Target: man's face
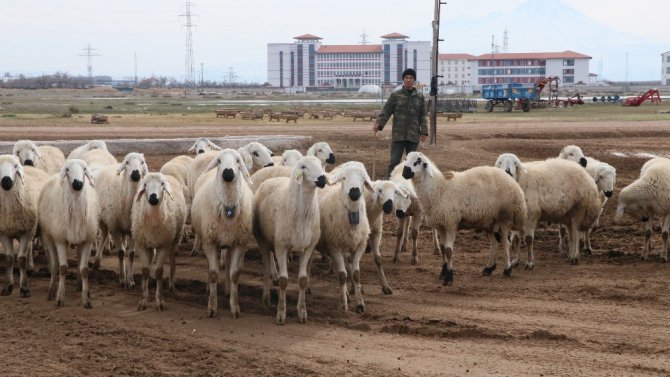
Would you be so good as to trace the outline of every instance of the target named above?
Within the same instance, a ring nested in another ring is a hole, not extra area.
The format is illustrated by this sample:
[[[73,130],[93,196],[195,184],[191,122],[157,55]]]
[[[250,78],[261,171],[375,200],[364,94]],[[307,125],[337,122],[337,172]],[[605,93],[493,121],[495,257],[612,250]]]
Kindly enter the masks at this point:
[[[410,75],[407,75],[403,77],[403,85],[405,89],[411,89],[414,85],[415,81],[414,77]]]

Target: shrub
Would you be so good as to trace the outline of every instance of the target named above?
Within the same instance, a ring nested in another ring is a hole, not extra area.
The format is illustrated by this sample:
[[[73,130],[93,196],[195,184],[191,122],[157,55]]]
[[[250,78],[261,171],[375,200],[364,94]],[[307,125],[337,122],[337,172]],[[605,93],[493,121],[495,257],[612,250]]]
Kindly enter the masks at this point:
[[[68,108],[67,112],[69,112],[71,117],[71,114],[75,114],[79,113],[79,109],[75,106],[74,105],[70,105]]]

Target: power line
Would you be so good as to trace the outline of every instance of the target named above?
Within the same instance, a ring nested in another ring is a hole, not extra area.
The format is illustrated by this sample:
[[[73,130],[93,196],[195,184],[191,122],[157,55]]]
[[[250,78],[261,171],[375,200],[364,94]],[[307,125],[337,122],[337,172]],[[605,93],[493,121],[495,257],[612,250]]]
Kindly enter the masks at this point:
[[[198,26],[194,24],[193,25],[192,20],[191,5],[195,5],[191,2],[186,0],[185,7],[185,14],[179,15],[179,17],[185,17],[185,24],[181,26],[186,27],[187,31],[186,43],[185,64],[185,80],[184,78],[185,87],[193,86],[195,82],[194,60],[193,51],[192,28],[196,28]]]
[[[92,52],[96,50],[95,49],[91,47],[90,43],[83,49],[82,50],[86,52],[83,54],[79,54],[79,56],[86,56],[87,58],[87,68],[89,80],[91,85],[93,85],[94,81],[92,73],[92,57],[95,56],[101,56],[98,54]]]

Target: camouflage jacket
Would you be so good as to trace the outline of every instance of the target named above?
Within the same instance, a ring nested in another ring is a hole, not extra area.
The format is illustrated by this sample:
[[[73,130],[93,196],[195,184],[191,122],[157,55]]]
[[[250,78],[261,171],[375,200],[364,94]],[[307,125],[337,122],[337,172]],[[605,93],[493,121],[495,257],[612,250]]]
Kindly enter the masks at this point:
[[[389,119],[393,114],[392,133],[392,141],[408,141],[418,143],[420,135],[428,135],[427,116],[426,101],[422,93],[418,92],[416,88],[408,90],[403,87],[391,94],[378,117],[379,130],[382,130]]]

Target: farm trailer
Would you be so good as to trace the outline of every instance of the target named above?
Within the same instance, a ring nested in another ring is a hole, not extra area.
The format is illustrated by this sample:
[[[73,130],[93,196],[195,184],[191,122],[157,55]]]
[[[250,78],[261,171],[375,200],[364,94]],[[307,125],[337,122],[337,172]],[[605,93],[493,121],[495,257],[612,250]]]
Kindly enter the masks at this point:
[[[482,98],[487,99],[485,110],[492,113],[494,107],[498,106],[502,106],[504,111],[510,112],[514,109],[516,103],[516,109],[520,109],[526,112],[530,111],[531,103],[539,99],[539,93],[537,84],[508,83],[510,84],[494,84],[482,86]]]

